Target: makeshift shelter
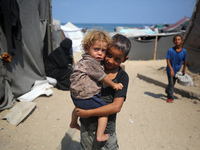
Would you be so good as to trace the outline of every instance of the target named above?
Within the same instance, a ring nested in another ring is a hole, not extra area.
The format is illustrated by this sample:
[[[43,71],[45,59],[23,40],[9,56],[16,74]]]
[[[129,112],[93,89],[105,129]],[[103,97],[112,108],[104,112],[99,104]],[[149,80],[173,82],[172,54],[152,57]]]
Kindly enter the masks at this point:
[[[63,38],[62,35],[63,33],[61,29],[61,25],[60,20],[57,20],[53,19],[53,34],[52,32],[53,36],[53,50],[54,50],[59,47],[61,42],[62,42]]]
[[[199,0],[196,1],[196,5],[195,7],[190,21],[185,34],[184,35],[183,39],[184,39],[183,47],[187,50],[188,65],[188,69],[193,72],[196,73],[200,73],[200,38],[200,4]]]
[[[129,54],[129,59],[132,60],[149,60],[154,59],[152,60],[159,59],[164,59],[168,49],[174,45],[173,41],[173,37],[177,34],[179,34],[183,35],[184,31],[182,30],[181,30],[183,26],[188,20],[187,16],[186,18],[185,16],[183,19],[163,30],[168,31],[165,33],[161,33],[154,31],[153,32],[150,28],[140,29],[131,29],[133,28],[120,29],[120,34],[122,34],[128,37],[130,40],[132,44],[131,50]]]
[[[186,16],[177,22],[164,29],[163,32],[180,32],[184,26],[189,20],[189,18],[187,18]]]
[[[43,80],[46,78],[44,68],[43,57],[45,57],[52,51],[50,39],[50,33],[51,29],[49,24],[51,24],[50,13],[50,6],[51,0],[30,0],[26,1],[20,0],[1,0],[0,3],[0,15],[1,19],[0,26],[0,55],[8,53],[12,56],[11,63],[6,63],[0,60],[0,68],[1,66],[0,75],[0,110],[7,108],[12,107],[16,98],[30,91],[32,87],[36,80]],[[12,26],[12,32],[7,33],[9,26]],[[18,34],[16,35],[16,32],[13,32],[13,29],[17,27]],[[13,42],[10,46],[10,36]],[[21,38],[15,38],[20,37],[21,32]],[[19,27],[21,23],[21,28]],[[11,19],[11,21],[7,20]]]
[[[84,36],[84,33],[82,32],[82,28],[79,28],[72,24],[72,23],[69,22],[63,26],[61,26],[62,31],[63,30],[65,37],[70,38],[72,41],[72,45],[73,51],[80,52],[81,52],[82,48],[81,47],[81,42]]]
[[[69,22],[64,25],[64,26],[75,29],[79,29],[79,28],[70,22]]]
[[[152,34],[151,35],[149,34],[138,36],[131,36],[127,37],[130,39],[132,45],[131,49],[129,53],[129,60],[149,60],[164,59],[168,49],[174,45],[173,40],[174,35],[179,34],[183,34],[180,32],[176,32],[172,33],[168,33]]]

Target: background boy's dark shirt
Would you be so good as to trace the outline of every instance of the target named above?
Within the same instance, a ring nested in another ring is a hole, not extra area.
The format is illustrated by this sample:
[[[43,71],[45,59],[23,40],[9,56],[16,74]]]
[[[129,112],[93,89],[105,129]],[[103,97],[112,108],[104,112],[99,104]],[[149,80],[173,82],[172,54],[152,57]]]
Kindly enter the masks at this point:
[[[113,82],[118,83],[122,83],[123,85],[123,89],[121,90],[116,91],[110,87],[106,85],[103,85],[103,88],[101,92],[101,99],[107,103],[108,104],[112,103],[114,99],[115,98],[120,97],[124,97],[126,99],[127,90],[129,81],[129,79],[128,75],[120,66],[119,69],[117,76],[113,80]],[[81,123],[85,125],[87,131],[88,130],[95,131],[97,130],[98,118],[96,117],[91,117],[89,118],[82,118],[80,119]],[[115,133],[116,121],[116,114],[111,114],[113,115],[109,115],[108,120],[107,126],[105,132],[105,133],[110,134]]]

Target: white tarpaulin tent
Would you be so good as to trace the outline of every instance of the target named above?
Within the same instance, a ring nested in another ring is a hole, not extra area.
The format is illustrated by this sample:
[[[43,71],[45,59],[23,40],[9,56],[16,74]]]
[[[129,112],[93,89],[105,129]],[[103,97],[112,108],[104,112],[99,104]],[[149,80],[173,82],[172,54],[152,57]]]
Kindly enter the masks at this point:
[[[71,39],[72,41],[72,45],[73,51],[80,52],[81,52],[81,42],[83,38],[84,34],[82,31],[82,28],[79,28],[74,25],[73,24],[69,22],[70,23],[68,23],[63,26],[61,26],[62,31],[63,30],[65,37],[67,37]]]
[[[79,28],[70,22],[69,22],[64,25],[64,26],[75,29],[77,29]]]

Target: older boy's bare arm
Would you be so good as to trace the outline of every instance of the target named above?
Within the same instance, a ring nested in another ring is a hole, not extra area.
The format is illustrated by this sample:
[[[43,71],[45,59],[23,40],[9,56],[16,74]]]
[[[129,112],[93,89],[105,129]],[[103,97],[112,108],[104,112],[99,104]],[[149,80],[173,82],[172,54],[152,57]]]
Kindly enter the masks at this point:
[[[171,65],[170,60],[171,59],[167,59],[167,64],[170,69],[171,73],[172,78],[174,75],[174,71]]]
[[[113,102],[110,104],[100,107],[95,109],[85,110],[78,108],[76,108],[77,115],[82,118],[86,118],[94,116],[104,116],[117,113],[120,112],[124,102],[124,97],[118,97],[120,98],[115,98]]]
[[[184,61],[183,64],[183,72],[182,70],[183,76],[186,72],[187,61]]]

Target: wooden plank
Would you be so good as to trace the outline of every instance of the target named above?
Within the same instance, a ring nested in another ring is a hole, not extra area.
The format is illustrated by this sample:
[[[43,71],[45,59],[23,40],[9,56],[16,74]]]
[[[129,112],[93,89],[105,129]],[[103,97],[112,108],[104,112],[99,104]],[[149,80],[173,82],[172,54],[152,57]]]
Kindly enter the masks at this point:
[[[158,36],[156,36],[155,41],[154,56],[153,60],[156,60],[156,56],[157,46]]]

